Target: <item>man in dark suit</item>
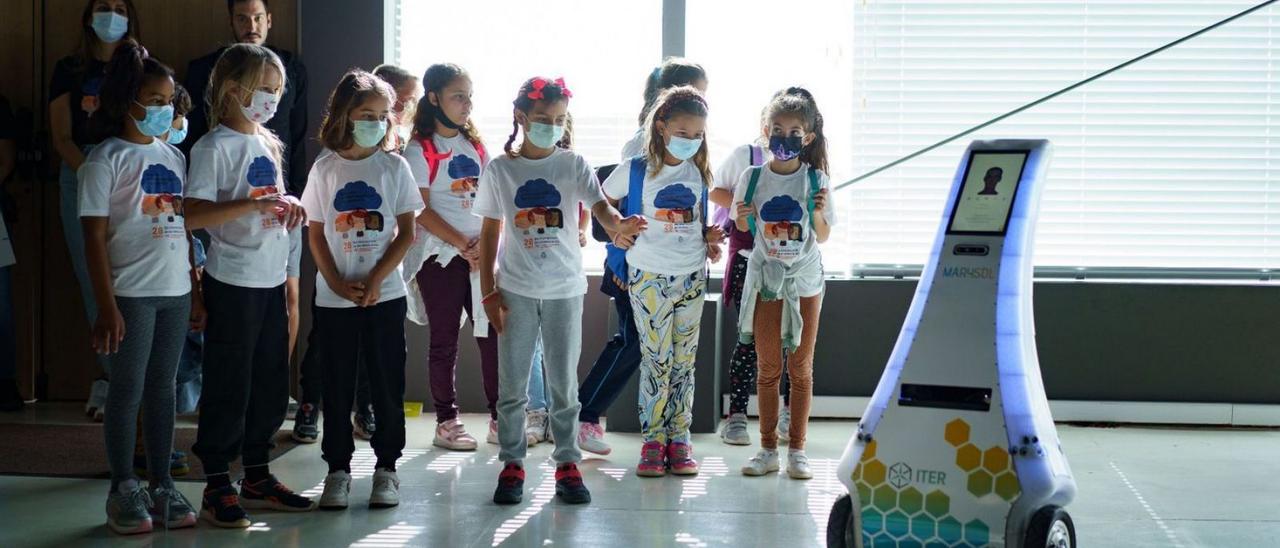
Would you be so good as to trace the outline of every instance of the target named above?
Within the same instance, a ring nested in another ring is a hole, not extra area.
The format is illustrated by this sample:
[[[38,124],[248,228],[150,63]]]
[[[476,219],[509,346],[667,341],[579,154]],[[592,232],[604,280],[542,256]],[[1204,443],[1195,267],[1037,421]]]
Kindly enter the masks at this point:
[[[307,88],[306,70],[300,59],[291,52],[271,47],[285,65],[286,79],[285,90],[276,114],[266,125],[285,143],[283,174],[290,195],[301,196],[308,172],[305,162],[305,143],[307,128],[306,98]],[[190,63],[184,85],[195,99],[193,111],[188,115],[189,135],[182,145],[184,152],[189,152],[192,145],[209,130],[207,116],[205,94],[215,64],[225,48],[219,49]],[[269,0],[227,0],[232,30],[235,42],[264,45],[272,24]]]

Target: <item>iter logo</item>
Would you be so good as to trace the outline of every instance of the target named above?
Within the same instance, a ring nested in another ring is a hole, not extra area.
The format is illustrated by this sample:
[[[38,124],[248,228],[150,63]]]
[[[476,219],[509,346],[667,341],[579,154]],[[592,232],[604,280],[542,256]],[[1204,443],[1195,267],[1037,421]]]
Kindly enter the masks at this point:
[[[994,270],[988,267],[943,267],[943,277],[948,278],[982,279],[993,280],[996,278]]]
[[[899,462],[890,467],[889,471],[889,481],[892,486],[897,489],[901,489],[911,483],[912,479],[912,468],[905,463]]]

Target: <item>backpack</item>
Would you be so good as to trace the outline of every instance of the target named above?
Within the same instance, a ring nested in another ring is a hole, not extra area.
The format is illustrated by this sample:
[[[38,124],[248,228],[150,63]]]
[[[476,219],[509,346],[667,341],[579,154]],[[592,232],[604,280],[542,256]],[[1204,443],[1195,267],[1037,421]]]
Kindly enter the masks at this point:
[[[810,166],[808,169],[809,191],[807,199],[807,211],[809,215],[810,227],[814,227],[814,222],[813,214],[815,206],[814,196],[821,190],[820,183],[816,168]],[[763,168],[759,166],[752,168],[750,177],[744,198],[744,203],[749,205],[752,204],[754,194]],[[750,234],[754,235],[756,232],[756,222],[755,215],[750,215],[747,219]]]
[[[435,180],[441,161],[451,158],[453,150],[441,153],[437,149],[431,137],[416,139],[423,150],[423,156],[428,165],[429,172],[428,185]],[[487,164],[487,153],[483,144],[479,142],[472,142],[472,144],[478,154],[481,166]]]
[[[647,162],[645,156],[637,156],[629,160],[629,184],[627,196],[619,200],[620,213],[625,217],[641,214],[643,199],[643,185],[647,167]],[[626,258],[626,250],[619,249],[610,242],[606,247],[606,267],[622,279],[629,275],[629,270]],[[705,181],[702,187],[700,220],[705,226],[708,192]]]
[[[733,205],[731,203],[730,208],[717,208],[713,222],[724,230],[727,238],[732,239],[735,232],[737,232],[735,223],[730,217],[731,209]],[[764,160],[763,149],[758,145],[748,145],[748,158],[750,167],[758,167],[764,165]],[[747,247],[752,246],[748,240],[742,243]]]

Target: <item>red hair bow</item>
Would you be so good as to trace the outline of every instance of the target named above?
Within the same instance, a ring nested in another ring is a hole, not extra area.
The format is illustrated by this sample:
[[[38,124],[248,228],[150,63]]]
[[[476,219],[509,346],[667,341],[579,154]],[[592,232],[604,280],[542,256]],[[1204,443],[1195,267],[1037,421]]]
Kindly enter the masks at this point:
[[[543,90],[548,84],[553,84],[560,88],[562,97],[571,98],[573,93],[566,87],[562,77],[550,82],[544,78],[539,77],[532,80],[531,85],[531,89],[525,96],[532,100],[541,100],[545,98]]]

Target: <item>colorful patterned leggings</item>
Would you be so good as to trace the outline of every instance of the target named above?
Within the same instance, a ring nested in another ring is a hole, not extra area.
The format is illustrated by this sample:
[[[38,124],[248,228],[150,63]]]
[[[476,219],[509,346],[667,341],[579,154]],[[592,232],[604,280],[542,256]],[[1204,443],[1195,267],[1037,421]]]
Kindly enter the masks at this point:
[[[629,277],[629,292],[640,342],[641,360],[640,370],[639,413],[642,437],[645,442],[654,441],[665,443],[673,441],[688,442],[694,391],[694,371],[703,301],[706,288],[706,275],[704,271],[679,276],[661,275],[632,268]]]

